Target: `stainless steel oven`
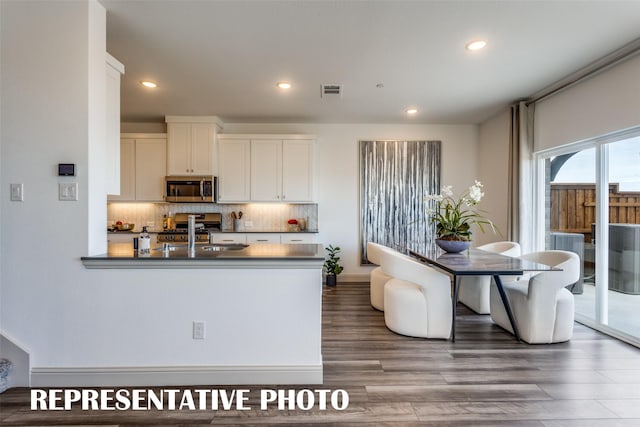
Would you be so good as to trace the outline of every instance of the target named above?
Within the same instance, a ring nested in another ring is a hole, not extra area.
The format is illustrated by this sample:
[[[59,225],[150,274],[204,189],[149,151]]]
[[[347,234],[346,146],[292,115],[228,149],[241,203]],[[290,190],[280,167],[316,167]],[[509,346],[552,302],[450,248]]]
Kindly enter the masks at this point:
[[[167,176],[165,179],[165,193],[164,198],[166,202],[203,202],[214,203],[217,199],[217,178],[212,176]]]
[[[164,230],[158,233],[158,242],[188,242],[188,219],[190,215],[196,215],[195,234],[195,240],[199,243],[205,243],[209,242],[209,232],[221,232],[221,213],[175,213],[175,229]]]

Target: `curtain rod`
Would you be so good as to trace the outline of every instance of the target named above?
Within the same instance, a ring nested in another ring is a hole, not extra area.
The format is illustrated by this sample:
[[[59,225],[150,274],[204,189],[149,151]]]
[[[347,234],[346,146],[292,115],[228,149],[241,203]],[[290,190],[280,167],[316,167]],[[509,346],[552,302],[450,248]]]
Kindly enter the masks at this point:
[[[556,94],[572,86],[596,75],[616,65],[632,58],[640,53],[640,38],[638,38],[605,56],[574,72],[560,80],[535,93],[525,101],[527,106],[533,104]]]

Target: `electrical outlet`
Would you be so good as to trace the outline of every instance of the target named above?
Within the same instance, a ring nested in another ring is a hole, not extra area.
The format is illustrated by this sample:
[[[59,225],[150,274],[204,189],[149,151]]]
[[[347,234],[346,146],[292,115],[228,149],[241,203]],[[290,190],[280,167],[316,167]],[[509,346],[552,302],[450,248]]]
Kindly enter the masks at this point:
[[[253,226],[253,221],[249,220],[245,220],[244,223],[245,227],[248,228],[252,228]]]
[[[151,221],[147,221],[146,225],[147,225],[148,228],[153,229],[155,228],[155,222]]]
[[[203,321],[193,321],[193,339],[205,339],[205,322]]]

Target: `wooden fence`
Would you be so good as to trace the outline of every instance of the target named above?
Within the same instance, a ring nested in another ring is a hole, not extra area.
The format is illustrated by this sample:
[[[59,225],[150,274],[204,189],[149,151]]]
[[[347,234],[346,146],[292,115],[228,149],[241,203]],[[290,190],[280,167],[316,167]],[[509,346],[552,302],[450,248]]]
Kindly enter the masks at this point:
[[[585,234],[585,241],[591,241],[591,225],[595,223],[595,184],[552,184],[550,191],[550,225],[551,231],[578,233]],[[609,184],[609,223],[627,223],[640,224],[640,192],[620,192],[618,184]]]

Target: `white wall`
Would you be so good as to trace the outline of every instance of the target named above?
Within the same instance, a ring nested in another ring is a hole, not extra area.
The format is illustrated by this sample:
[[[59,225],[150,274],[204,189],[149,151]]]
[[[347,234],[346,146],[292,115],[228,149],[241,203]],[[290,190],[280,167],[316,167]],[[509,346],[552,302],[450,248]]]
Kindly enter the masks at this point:
[[[535,109],[534,134],[534,151],[540,151],[599,136],[640,125],[640,77],[640,55],[629,60],[536,104]]]
[[[480,206],[483,210],[487,211],[487,215],[495,224],[502,235],[493,233],[489,231],[485,233],[474,233],[474,239],[477,245],[506,239],[507,227],[508,197],[508,166],[511,117],[509,108],[482,123],[479,128],[478,161],[478,179],[484,183],[485,197]]]

